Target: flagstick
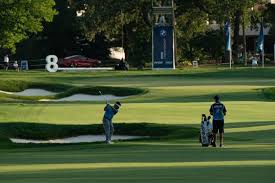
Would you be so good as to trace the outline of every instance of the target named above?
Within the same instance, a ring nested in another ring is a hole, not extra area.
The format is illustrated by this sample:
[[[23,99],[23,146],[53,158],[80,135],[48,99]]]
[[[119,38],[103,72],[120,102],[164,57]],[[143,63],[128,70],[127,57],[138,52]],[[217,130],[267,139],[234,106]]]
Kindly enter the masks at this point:
[[[262,55],[262,67],[265,68],[265,54],[263,50]]]
[[[265,65],[265,59],[264,46],[264,40],[265,38],[264,31],[262,29],[263,32],[263,41],[262,45],[263,43],[262,57],[262,66],[264,69]],[[261,24],[261,30],[262,28],[263,29],[264,23],[264,17],[262,17]]]

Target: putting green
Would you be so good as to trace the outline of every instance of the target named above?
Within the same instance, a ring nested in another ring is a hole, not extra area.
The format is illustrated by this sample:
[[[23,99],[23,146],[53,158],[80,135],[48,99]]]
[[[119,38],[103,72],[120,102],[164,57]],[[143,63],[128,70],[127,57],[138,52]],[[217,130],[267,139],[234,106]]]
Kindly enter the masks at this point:
[[[115,86],[148,89],[148,94],[133,96],[122,100],[123,106],[120,112],[113,121],[127,123],[151,123],[162,126],[168,129],[174,128],[179,129],[175,137],[120,142],[110,146],[101,144],[57,145],[13,145],[4,140],[9,133],[5,132],[4,128],[0,129],[0,180],[6,183],[22,182],[35,183],[39,182],[64,183],[92,182],[99,183],[111,182],[124,183],[132,182],[145,183],[157,183],[204,182],[208,183],[255,182],[273,183],[275,179],[275,103],[262,92],[263,89],[275,86],[275,69],[236,69],[230,70],[218,68],[210,68],[206,69],[197,69],[170,71],[145,71],[82,73],[57,73],[51,74],[43,72],[16,73],[12,72],[0,72],[0,85],[11,79],[28,82],[49,83],[81,87],[86,86]],[[20,122],[29,123],[80,125],[79,124],[101,124],[104,103],[98,102],[66,102],[60,103],[20,102],[16,100],[8,102],[1,102],[0,107],[0,124],[12,123],[8,130],[18,133]],[[185,137],[185,126],[198,128],[201,113],[208,113],[212,99],[217,93],[221,96],[228,109],[228,115],[226,119],[226,148],[201,148],[196,137]],[[30,133],[37,129],[30,125],[19,129]],[[50,128],[46,127],[40,132],[42,136],[49,133]],[[69,128],[73,133],[77,133],[78,128]],[[17,122],[13,127],[13,122]],[[60,129],[56,131],[61,133]]]

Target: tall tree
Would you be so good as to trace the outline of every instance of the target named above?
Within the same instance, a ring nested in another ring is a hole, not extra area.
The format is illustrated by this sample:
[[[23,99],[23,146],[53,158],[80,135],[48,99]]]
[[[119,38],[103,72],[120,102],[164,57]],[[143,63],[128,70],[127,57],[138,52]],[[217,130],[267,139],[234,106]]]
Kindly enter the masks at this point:
[[[39,32],[43,30],[42,22],[52,22],[53,18],[57,13],[53,8],[55,4],[54,0],[19,0],[21,1],[15,0],[0,0],[0,48],[10,50],[15,53],[16,44],[29,37],[30,34],[34,34]]]
[[[80,10],[84,10],[84,14],[82,24],[83,31],[88,39],[94,39],[96,34],[100,32],[107,36],[111,40],[121,41],[124,40],[124,49],[126,53],[126,59],[137,55],[139,56],[144,55],[140,59],[145,60],[150,54],[151,28],[152,24],[150,16],[151,6],[151,0],[133,0],[129,1],[121,0],[91,0],[77,1],[73,1],[77,4]],[[214,20],[221,25],[221,30],[224,22],[230,20],[234,31],[233,51],[236,61],[239,51],[239,37],[240,25],[244,22],[247,27],[249,20],[248,15],[251,7],[263,1],[261,0],[245,0],[241,1],[237,0],[225,0],[221,1],[213,0],[174,0],[176,5],[177,33],[179,44],[181,51],[190,52],[189,57],[193,58],[193,44],[192,39],[207,31],[207,20],[210,22]],[[164,0],[158,0],[161,4],[171,2]],[[122,35],[124,36],[122,40]]]
[[[176,15],[176,28],[178,43],[178,51],[179,55],[178,55],[180,59],[187,59],[191,60],[198,56],[198,48],[196,42],[196,37],[197,37],[202,34],[207,30],[207,23],[208,15],[206,12],[202,11],[195,5],[194,1],[190,0],[185,0],[187,1],[176,1],[177,8],[175,13]]]
[[[129,1],[121,0],[88,0],[82,1],[82,5],[79,5],[80,9],[85,9],[83,25],[83,29],[87,37],[94,40],[94,36],[99,32],[103,32],[110,40],[123,41],[124,42],[123,46],[126,54],[126,59],[135,62],[139,62],[143,63],[150,60],[151,50],[151,37],[152,17],[150,16],[151,10],[151,0],[133,0]],[[177,0],[174,2],[177,6],[176,12],[177,26],[176,25],[179,40],[180,40],[179,44],[184,44],[184,46],[180,46],[179,49],[184,49],[191,45],[189,41],[196,32],[204,31],[206,23],[205,19],[207,14],[202,12],[198,8],[194,6],[192,0],[183,1]],[[171,4],[171,0],[161,0],[159,1],[155,1],[163,5]]]
[[[275,4],[268,4],[266,9],[264,13],[265,15],[265,22],[269,23],[271,25],[271,29],[270,32],[272,35],[275,41]]]
[[[235,61],[238,59],[239,51],[239,42],[240,38],[239,34],[241,24],[245,29],[249,24],[251,19],[250,19],[249,15],[252,7],[256,6],[255,5],[264,3],[264,1],[262,0],[225,0],[221,1],[211,0],[199,0],[195,1],[196,6],[200,8],[204,12],[208,13],[210,19],[215,20],[219,23],[222,24],[228,19],[231,23],[234,30],[233,39],[233,57]]]
[[[133,0],[129,1],[121,0],[87,0],[80,2],[83,4],[78,7],[84,8],[85,10],[82,27],[85,34],[91,40],[95,38],[96,34],[102,33],[108,37],[111,40],[124,42],[123,46],[125,51],[126,59],[136,54],[141,54],[139,53],[133,53],[133,46],[142,45],[150,45],[150,36],[151,32],[150,30],[151,24],[148,15],[150,9],[151,4],[151,0]],[[144,47],[144,52],[148,52]],[[143,60],[146,58],[139,58]]]

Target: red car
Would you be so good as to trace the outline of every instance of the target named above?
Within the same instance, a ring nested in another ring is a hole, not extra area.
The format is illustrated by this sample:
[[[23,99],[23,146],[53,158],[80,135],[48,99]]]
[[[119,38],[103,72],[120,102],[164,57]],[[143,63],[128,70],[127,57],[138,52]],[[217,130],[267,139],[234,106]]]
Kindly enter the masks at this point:
[[[102,62],[101,61],[93,59],[88,58],[80,55],[72,55],[74,56],[65,57],[64,59],[60,59],[59,61],[59,65],[65,67],[95,67],[100,66],[98,65]]]

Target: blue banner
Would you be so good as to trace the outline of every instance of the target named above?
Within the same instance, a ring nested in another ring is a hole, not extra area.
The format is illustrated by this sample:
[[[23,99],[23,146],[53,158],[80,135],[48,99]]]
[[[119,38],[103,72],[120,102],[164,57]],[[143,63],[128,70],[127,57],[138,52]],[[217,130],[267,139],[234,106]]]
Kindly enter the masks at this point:
[[[260,32],[257,42],[257,52],[259,53],[263,53],[264,51],[264,30],[263,21],[261,24]]]
[[[153,68],[156,69],[174,69],[175,66],[174,61],[174,52],[173,33],[173,26],[155,26],[153,32]]]
[[[226,42],[226,51],[231,51],[231,27],[229,22],[226,22],[225,24],[225,28]]]

